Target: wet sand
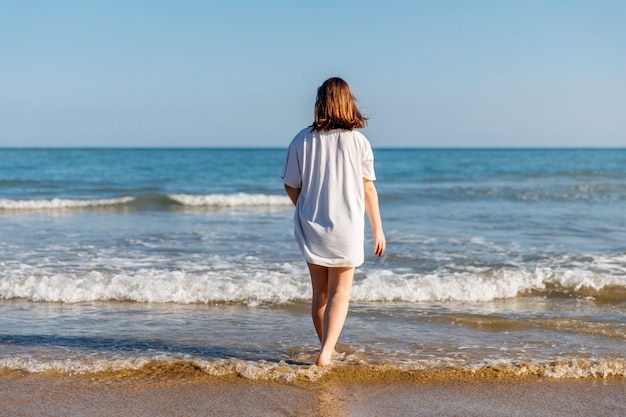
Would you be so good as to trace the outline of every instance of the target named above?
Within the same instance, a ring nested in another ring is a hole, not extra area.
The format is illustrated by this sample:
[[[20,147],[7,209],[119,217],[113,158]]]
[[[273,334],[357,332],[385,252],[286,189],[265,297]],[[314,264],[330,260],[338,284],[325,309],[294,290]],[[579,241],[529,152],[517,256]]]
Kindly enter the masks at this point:
[[[0,376],[0,416],[7,416],[223,416],[318,416],[322,417],[375,416],[554,416],[626,416],[626,380],[619,378],[604,379],[492,378],[379,379],[371,381],[365,381],[339,375],[332,376],[332,371],[329,376],[316,381],[289,383],[250,380],[235,376],[221,377],[139,377],[104,379],[97,377],[30,374],[11,374]]]

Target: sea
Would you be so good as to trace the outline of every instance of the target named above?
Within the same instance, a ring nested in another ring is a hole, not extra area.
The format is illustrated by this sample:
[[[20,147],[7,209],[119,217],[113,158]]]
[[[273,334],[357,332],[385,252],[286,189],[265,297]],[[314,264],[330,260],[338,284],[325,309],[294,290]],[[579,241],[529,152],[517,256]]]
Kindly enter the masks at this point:
[[[332,367],[313,366],[319,347],[310,316],[311,281],[293,235],[293,206],[284,192],[280,176],[286,149],[0,149],[0,375],[11,373],[58,375],[115,375],[149,370],[203,373],[217,378],[234,376],[263,381],[313,381],[338,368],[354,369],[365,378],[394,374],[460,372],[471,377],[493,369],[508,375],[556,378],[626,378],[626,149],[374,149],[378,193],[388,249],[380,259],[372,253],[371,231],[366,221],[365,263],[356,270],[349,313]]]

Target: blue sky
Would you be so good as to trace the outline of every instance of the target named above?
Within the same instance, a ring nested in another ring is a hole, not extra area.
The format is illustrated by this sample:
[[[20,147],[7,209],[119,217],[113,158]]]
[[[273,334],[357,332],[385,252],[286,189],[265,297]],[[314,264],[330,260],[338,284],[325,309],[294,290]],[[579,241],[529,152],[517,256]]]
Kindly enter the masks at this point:
[[[98,146],[285,147],[299,129],[311,123],[316,88],[330,75],[346,78],[370,122],[364,132],[376,147],[626,147],[626,1],[478,1],[240,1],[0,1],[0,146]]]

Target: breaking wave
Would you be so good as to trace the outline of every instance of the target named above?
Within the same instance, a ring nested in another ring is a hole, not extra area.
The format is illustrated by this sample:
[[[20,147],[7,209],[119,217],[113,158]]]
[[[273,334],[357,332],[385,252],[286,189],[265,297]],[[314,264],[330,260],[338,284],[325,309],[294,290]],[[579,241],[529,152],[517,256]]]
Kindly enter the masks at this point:
[[[0,210],[14,211],[33,210],[48,210],[63,209],[80,208],[97,207],[121,205],[128,204],[136,199],[133,197],[118,197],[120,198],[86,200],[78,199],[64,199],[56,198],[45,200],[22,200],[0,199]]]
[[[206,206],[211,207],[252,207],[275,206],[291,206],[292,204],[287,196],[277,195],[255,194],[238,193],[236,194],[217,194],[201,195],[179,194],[169,195],[169,198],[185,206],[198,207]]]
[[[309,300],[311,296],[309,278],[305,270],[288,263],[274,265],[269,271],[264,263],[237,264],[234,259],[213,259],[214,266],[191,272],[144,268],[135,270],[72,272],[56,272],[26,265],[12,265],[0,264],[0,299],[24,299],[32,301],[73,303],[89,301],[127,301],[161,303],[239,303],[248,305],[269,304],[282,304]],[[384,269],[365,270],[355,278],[351,299],[356,302],[425,302],[458,301],[481,302],[525,296],[569,297],[593,299],[608,302],[624,302],[626,298],[626,277],[623,256],[610,259],[597,259],[591,264],[564,267],[555,266],[504,268],[462,272],[438,271],[427,273],[396,272]]]
[[[288,207],[293,205],[287,196],[262,194],[236,193],[238,194],[218,194],[198,195],[186,194],[128,196],[104,199],[71,199],[61,198],[24,200],[6,199],[0,199],[0,212],[39,211],[104,208],[123,208],[127,210],[144,208],[148,207],[152,209],[179,207],[202,208],[257,208]]]

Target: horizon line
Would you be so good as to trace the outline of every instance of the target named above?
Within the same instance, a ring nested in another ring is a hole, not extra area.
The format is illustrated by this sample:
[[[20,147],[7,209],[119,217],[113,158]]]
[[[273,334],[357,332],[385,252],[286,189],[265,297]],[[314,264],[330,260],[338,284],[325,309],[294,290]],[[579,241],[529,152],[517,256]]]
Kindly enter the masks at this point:
[[[181,150],[273,150],[282,150],[287,149],[287,146],[182,146],[0,146],[0,150],[170,150],[174,151]],[[517,146],[380,146],[372,146],[373,149],[384,150],[625,150],[626,146]]]

